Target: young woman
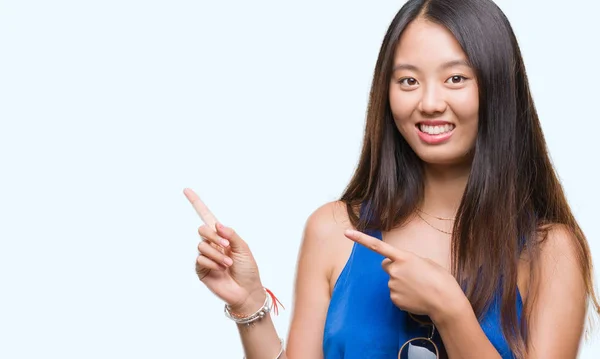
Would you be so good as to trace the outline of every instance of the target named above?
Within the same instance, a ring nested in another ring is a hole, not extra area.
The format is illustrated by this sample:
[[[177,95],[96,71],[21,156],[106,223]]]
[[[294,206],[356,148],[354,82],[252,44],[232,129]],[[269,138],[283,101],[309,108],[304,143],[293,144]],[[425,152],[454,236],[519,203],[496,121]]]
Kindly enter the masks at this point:
[[[592,285],[592,264],[587,242],[571,211],[550,161],[516,39],[505,14],[489,0],[410,0],[398,11],[385,36],[376,65],[370,96],[363,148],[356,173],[341,198],[316,210],[307,221],[297,269],[293,318],[285,351],[268,314],[269,301],[248,245],[230,228],[220,225],[191,190],[184,191],[207,223],[198,230],[204,240],[198,245],[197,271],[201,281],[226,304],[227,313],[237,322],[246,356],[251,359],[290,358],[294,359],[409,358],[576,358],[590,299],[595,312],[599,308]]]

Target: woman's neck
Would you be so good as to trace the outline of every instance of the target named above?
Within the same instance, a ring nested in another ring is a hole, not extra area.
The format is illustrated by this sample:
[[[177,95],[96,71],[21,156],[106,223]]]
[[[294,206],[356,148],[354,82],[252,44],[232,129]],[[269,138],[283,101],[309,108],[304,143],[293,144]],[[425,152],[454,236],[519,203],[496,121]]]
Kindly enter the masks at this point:
[[[424,169],[424,195],[422,203],[420,205],[420,209],[434,216],[447,217],[455,217],[457,211],[459,206],[467,183],[470,171],[470,166],[434,166],[425,164]]]

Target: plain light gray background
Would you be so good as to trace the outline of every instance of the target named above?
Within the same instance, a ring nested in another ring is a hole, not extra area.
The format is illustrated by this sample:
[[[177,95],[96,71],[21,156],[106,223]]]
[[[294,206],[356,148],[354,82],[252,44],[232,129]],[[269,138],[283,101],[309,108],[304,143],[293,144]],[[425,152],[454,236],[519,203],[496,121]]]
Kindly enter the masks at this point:
[[[349,180],[358,157],[372,72],[384,32],[403,1],[134,1],[47,1],[2,1],[0,8],[0,358],[241,358],[242,352],[235,326],[222,315],[222,303],[200,284],[193,271],[200,220],[181,192],[187,186],[197,191],[223,223],[233,227],[252,245],[264,282],[289,308],[274,319],[280,335],[287,336],[296,257],[305,220],[317,207],[338,197]],[[521,45],[535,99],[552,156],[578,220],[588,236],[597,267],[600,263],[597,205],[600,201],[595,168],[600,118],[598,114],[600,7],[597,1],[498,0],[511,21]],[[600,346],[597,340],[584,345],[581,358],[599,358]]]

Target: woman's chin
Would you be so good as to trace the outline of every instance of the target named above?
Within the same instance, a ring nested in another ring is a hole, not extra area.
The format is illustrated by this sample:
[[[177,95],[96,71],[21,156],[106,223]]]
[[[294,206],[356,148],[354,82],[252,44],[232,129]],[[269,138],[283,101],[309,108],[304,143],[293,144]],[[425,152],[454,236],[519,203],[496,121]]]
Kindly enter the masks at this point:
[[[422,160],[425,165],[430,166],[457,167],[470,167],[472,160],[472,156],[461,153],[457,153],[453,154],[452,152],[445,150],[447,151],[426,151],[416,152],[418,157]]]

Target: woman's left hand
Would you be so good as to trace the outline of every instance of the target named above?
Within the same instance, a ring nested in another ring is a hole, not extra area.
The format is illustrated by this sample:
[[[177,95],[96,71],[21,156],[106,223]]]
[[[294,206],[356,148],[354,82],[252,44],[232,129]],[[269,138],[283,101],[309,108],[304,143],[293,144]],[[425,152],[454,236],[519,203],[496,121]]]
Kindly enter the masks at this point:
[[[428,315],[433,321],[445,315],[462,299],[466,299],[462,290],[455,279],[447,270],[430,259],[421,257],[413,253],[396,248],[376,238],[355,230],[348,230],[344,233],[348,238],[386,257],[382,263],[383,269],[389,274],[390,278],[388,285],[390,289],[390,296],[393,303],[401,309],[417,315]]]

